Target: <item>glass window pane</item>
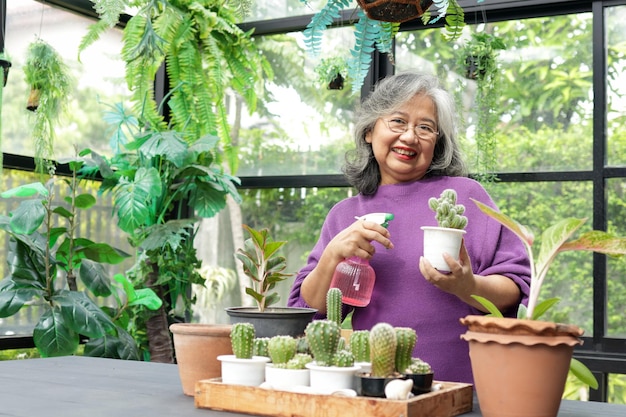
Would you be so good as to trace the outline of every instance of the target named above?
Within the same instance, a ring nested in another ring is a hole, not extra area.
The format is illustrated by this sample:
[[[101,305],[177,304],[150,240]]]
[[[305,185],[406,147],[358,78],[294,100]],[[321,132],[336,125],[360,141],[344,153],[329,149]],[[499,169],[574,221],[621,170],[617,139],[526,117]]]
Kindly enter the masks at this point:
[[[306,4],[301,0],[264,0],[262,1],[253,1],[251,7],[250,15],[246,19],[246,21],[258,21],[292,17],[297,16],[314,14],[326,4],[327,0],[307,0]],[[356,1],[352,1],[352,8],[356,7]]]
[[[7,1],[6,51],[13,62],[3,96],[3,152],[30,156],[34,155],[34,145],[30,129],[33,113],[25,109],[30,88],[26,83],[23,71],[28,45],[39,37],[55,49],[69,67],[74,83],[66,110],[55,127],[54,159],[73,155],[75,145],[79,150],[88,147],[105,154],[111,154],[102,115],[103,107],[101,103],[114,104],[129,96],[124,77],[124,62],[120,59],[121,41],[121,30],[113,29],[105,32],[98,41],[85,50],[78,61],[78,46],[87,29],[95,21],[31,0]]]
[[[466,153],[469,157],[471,171],[475,170],[475,142],[477,122],[476,105],[476,82],[463,77],[464,69],[456,62],[463,44],[472,31],[478,30],[496,35],[504,41],[506,48],[498,54],[501,68],[500,89],[497,93],[497,104],[491,109],[498,112],[495,136],[496,155],[515,155],[515,158],[497,157],[495,171],[508,172],[535,171],[588,170],[592,168],[592,97],[591,14],[582,14],[520,20],[466,27],[462,39],[452,42],[444,41],[438,29],[402,33],[398,35],[396,56],[397,70],[415,68],[438,75],[457,96],[460,106]],[[554,35],[564,27],[573,28],[566,37]]]
[[[623,313],[623,306],[626,305],[626,259],[622,257],[620,258],[608,258],[607,265],[607,332],[608,336],[626,338],[626,318]],[[609,232],[619,236],[626,236],[626,179],[611,179],[606,181],[606,195],[608,199],[608,213],[607,215]]]
[[[626,166],[626,160],[626,6],[608,7],[605,12],[608,59],[608,83],[607,87],[608,105],[607,115],[608,121],[608,145],[607,162],[609,166]]]

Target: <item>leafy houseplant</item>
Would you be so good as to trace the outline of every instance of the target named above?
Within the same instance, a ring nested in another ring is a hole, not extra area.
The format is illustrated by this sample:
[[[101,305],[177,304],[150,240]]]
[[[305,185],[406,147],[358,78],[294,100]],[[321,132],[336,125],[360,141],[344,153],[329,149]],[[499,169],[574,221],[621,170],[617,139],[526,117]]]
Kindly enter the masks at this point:
[[[277,335],[290,335],[296,337],[302,335],[306,326],[311,320],[317,310],[308,308],[284,307],[270,307],[278,302],[280,298],[277,292],[272,292],[277,284],[284,281],[293,274],[283,272],[286,267],[286,259],[278,251],[288,242],[284,241],[274,241],[269,234],[269,229],[256,230],[247,225],[242,225],[250,236],[244,243],[243,247],[238,249],[235,256],[242,264],[244,273],[250,278],[251,285],[246,288],[246,293],[256,302],[256,307],[230,307],[225,310],[233,322],[252,322],[255,326],[258,337],[271,337]]]
[[[332,90],[339,90],[343,89],[347,70],[347,63],[342,57],[331,57],[322,59],[319,64],[314,68],[319,78],[318,79],[321,84]]]
[[[495,180],[496,158],[496,146],[495,131],[498,121],[498,101],[501,95],[500,82],[500,71],[497,60],[499,51],[505,49],[505,44],[499,37],[485,32],[481,33],[472,33],[471,37],[462,47],[458,60],[458,64],[463,71],[467,79],[476,81],[475,111],[476,115],[476,178],[481,181],[487,182]]]
[[[531,266],[531,279],[528,306],[520,305],[517,318],[505,318],[490,301],[478,296],[472,296],[490,311],[490,316],[468,316],[461,320],[469,329],[462,337],[469,342],[471,362],[482,413],[486,417],[502,415],[521,416],[542,414],[549,417],[557,415],[567,375],[569,370],[591,387],[597,387],[597,381],[583,364],[572,358],[574,346],[578,345],[583,331],[576,326],[538,320],[544,313],[556,304],[559,299],[552,298],[539,302],[540,291],[549,269],[558,253],[571,250],[585,250],[611,255],[626,255],[626,238],[616,238],[605,232],[594,230],[584,233],[576,239],[571,239],[587,219],[566,218],[547,228],[542,234],[542,243],[537,255],[533,254],[532,245],[535,237],[528,229],[504,214],[474,200],[480,210],[516,234],[523,242],[527,250]],[[518,371],[508,366],[505,376],[500,368],[503,363],[511,364],[520,363],[524,367]],[[508,349],[512,345],[516,347],[515,355]],[[522,390],[529,395],[521,395]]]
[[[444,36],[450,41],[458,38],[464,25],[464,12],[455,0],[422,1],[416,0],[417,7],[412,8],[410,18],[401,12],[399,20],[391,16],[386,17],[377,11],[387,11],[400,10],[389,4],[383,4],[379,9],[380,3],[394,3],[394,1],[375,1],[359,0],[359,8],[357,14],[357,21],[354,27],[355,43],[350,51],[347,79],[351,82],[353,92],[358,92],[370,67],[373,53],[375,49],[382,53],[390,53],[392,49],[392,41],[399,29],[400,22],[420,17],[425,24],[434,23],[445,17],[445,25]],[[340,12],[351,5],[350,0],[328,0],[322,9],[315,14],[304,32],[305,43],[311,55],[318,56],[321,51],[323,35],[327,28],[332,25],[334,20],[340,17]],[[308,0],[300,0],[304,3],[308,4]],[[405,4],[399,8],[407,9]],[[435,11],[430,11],[431,6]]]
[[[424,257],[437,269],[441,271],[449,271],[449,267],[443,258],[443,253],[447,253],[458,259],[462,238],[465,233],[463,229],[467,226],[468,220],[464,215],[465,207],[461,204],[456,204],[457,200],[457,194],[455,190],[451,189],[446,189],[441,194],[439,198],[431,197],[428,202],[429,206],[435,213],[435,218],[439,227],[425,226],[420,227],[424,232]]]
[[[54,127],[67,103],[72,87],[72,80],[67,66],[54,48],[40,38],[29,44],[27,50],[26,61],[23,68],[25,79],[31,88],[28,100],[27,109],[34,112],[34,120],[31,126],[31,132],[34,139],[35,159],[38,172],[43,173],[47,168],[44,164],[44,160],[51,160],[53,155]]]
[[[43,357],[74,354],[78,347],[81,336],[89,338],[84,351],[86,355],[130,359],[140,359],[136,343],[125,329],[130,319],[129,310],[135,307],[158,308],[160,304],[158,297],[149,289],[137,289],[123,276],[117,275],[113,281],[102,264],[116,264],[126,259],[129,255],[104,243],[98,243],[76,235],[79,228],[79,211],[87,210],[97,202],[92,195],[79,192],[77,173],[84,161],[78,157],[68,161],[73,174],[70,179],[62,179],[52,176],[46,184],[36,183],[23,185],[0,194],[3,198],[18,197],[33,197],[20,202],[20,206],[11,213],[11,217],[0,216],[0,227],[10,235],[8,254],[9,275],[0,282],[0,317],[7,317],[32,304],[40,316],[33,333],[34,344]],[[94,297],[112,295],[118,300],[118,308],[101,308],[94,302]],[[54,204],[54,197],[62,183],[67,187],[68,195],[63,199],[65,204]],[[81,291],[80,282],[88,291]]]

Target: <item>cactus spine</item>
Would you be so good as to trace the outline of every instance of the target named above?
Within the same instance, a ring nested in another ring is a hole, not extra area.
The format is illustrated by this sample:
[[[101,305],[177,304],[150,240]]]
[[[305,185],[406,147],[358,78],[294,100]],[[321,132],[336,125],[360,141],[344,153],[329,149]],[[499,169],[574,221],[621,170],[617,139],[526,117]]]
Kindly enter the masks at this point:
[[[333,357],[337,349],[341,333],[340,328],[336,322],[328,320],[314,320],[308,324],[305,330],[305,335],[312,355],[317,365],[324,366],[331,366],[333,362]]]
[[[342,321],[342,291],[338,288],[330,288],[327,293],[326,299],[327,315],[327,319],[336,322],[341,329]]]
[[[255,338],[255,329],[252,323],[236,323],[232,325],[230,337],[233,352],[237,358],[244,359],[248,359],[252,358],[254,340]]]
[[[296,339],[294,337],[287,335],[280,335],[270,338],[268,344],[268,352],[271,360],[275,367],[286,367],[286,363],[296,355],[297,343]]]
[[[412,354],[417,341],[417,335],[414,329],[406,327],[395,327],[397,347],[396,348],[395,361],[396,371],[400,372],[402,373],[411,364]]]
[[[395,330],[390,324],[381,322],[374,325],[370,331],[370,342],[371,374],[375,377],[387,377],[392,375],[395,370],[395,358],[397,342]]]
[[[456,205],[457,198],[457,194],[455,190],[451,189],[447,189],[443,191],[438,199],[434,197],[430,198],[428,202],[430,208],[436,213],[435,217],[440,227],[459,229],[464,229],[467,225],[468,221],[467,217],[463,216],[465,209],[463,204]]]
[[[369,330],[358,330],[353,332],[351,336],[349,345],[350,349],[354,356],[356,362],[370,362],[370,347],[369,338],[370,334]]]

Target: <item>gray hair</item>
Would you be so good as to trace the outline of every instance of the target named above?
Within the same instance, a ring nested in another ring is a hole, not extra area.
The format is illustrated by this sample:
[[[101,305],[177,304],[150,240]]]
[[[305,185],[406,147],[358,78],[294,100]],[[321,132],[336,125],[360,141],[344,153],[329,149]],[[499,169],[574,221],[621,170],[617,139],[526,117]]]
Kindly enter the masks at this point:
[[[378,119],[394,112],[418,94],[422,94],[432,99],[436,108],[439,133],[434,150],[433,158],[426,175],[431,176],[467,176],[468,172],[460,150],[457,137],[456,112],[454,98],[441,86],[437,77],[413,72],[403,72],[385,78],[378,83],[373,91],[363,102],[357,111],[353,137],[357,148],[346,153],[346,159],[342,170],[348,182],[362,194],[367,195],[375,194],[381,181],[380,169],[373,153],[372,145],[365,140],[366,133],[372,130]]]

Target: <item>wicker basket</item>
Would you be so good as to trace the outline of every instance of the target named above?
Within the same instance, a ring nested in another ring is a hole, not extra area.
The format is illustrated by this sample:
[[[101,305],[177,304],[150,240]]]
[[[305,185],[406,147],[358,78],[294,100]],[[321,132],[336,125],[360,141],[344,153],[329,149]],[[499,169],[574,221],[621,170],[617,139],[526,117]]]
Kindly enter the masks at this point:
[[[433,0],[357,0],[359,5],[370,19],[389,22],[405,22],[420,17],[433,4]]]

